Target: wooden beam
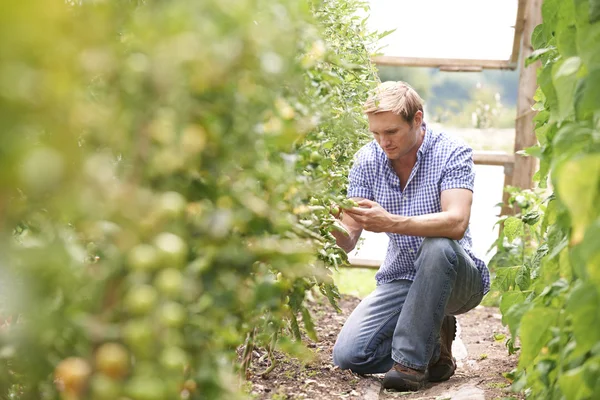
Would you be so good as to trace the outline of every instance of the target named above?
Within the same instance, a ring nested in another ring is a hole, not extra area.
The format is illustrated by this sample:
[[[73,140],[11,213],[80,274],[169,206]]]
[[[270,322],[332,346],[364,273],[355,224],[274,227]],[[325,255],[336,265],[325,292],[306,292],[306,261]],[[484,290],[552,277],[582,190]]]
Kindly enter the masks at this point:
[[[349,263],[348,267],[351,268],[359,268],[378,269],[382,263],[383,262],[382,260],[362,259],[351,257],[349,259]]]
[[[531,111],[534,103],[533,98],[537,88],[537,70],[540,65],[539,61],[530,65],[525,68],[525,60],[533,51],[531,40],[532,33],[535,27],[542,22],[541,11],[541,6],[542,0],[528,0],[524,24],[520,60],[519,58],[520,73],[517,103],[517,116],[515,126],[515,140],[514,149],[515,153],[536,144],[537,140],[535,136],[533,118],[536,113]],[[532,187],[532,180],[536,166],[536,161],[534,157],[527,157],[516,155],[513,174],[512,185],[525,189]]]
[[[515,70],[518,64],[505,60],[462,59],[430,58],[407,57],[385,56],[372,57],[372,61],[379,65],[396,66],[427,67],[431,67],[449,70],[473,70],[473,68],[490,69]]]
[[[489,151],[475,151],[473,154],[473,160],[475,164],[484,165],[506,166],[508,164],[512,166],[515,160],[514,155],[505,152]]]
[[[524,26],[525,16],[528,0],[519,0],[515,26],[514,25],[515,30],[513,42],[513,46],[511,55],[510,62],[516,65],[519,59],[519,57]]]

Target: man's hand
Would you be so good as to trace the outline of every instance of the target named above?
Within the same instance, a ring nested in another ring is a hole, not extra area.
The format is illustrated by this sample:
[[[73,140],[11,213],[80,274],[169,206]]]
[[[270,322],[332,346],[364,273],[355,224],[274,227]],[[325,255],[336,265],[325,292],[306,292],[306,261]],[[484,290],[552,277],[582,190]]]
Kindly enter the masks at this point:
[[[345,213],[349,214],[364,230],[375,232],[392,232],[392,228],[394,225],[393,216],[377,203],[366,199],[358,201],[359,207],[355,207],[345,210]]]

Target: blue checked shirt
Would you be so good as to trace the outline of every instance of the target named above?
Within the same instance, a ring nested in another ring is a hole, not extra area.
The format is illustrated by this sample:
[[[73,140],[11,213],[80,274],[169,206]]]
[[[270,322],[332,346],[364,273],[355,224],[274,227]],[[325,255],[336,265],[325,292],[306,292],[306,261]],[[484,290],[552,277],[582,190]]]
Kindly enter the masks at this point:
[[[390,164],[388,158],[376,141],[371,142],[361,148],[356,154],[354,164],[350,172],[347,196],[365,198],[376,202],[389,212],[396,215],[413,216],[441,212],[440,196],[442,191],[455,188],[464,188],[473,191],[475,177],[472,156],[472,149],[462,142],[442,132],[436,133],[424,125],[426,132],[423,142],[417,153],[417,159],[403,192],[400,187],[400,180]],[[380,284],[400,279],[414,280],[416,272],[414,265],[416,254],[424,238],[397,234],[387,233],[390,239],[385,260],[376,275],[376,282]],[[489,271],[485,263],[473,254],[470,231],[468,228],[464,236],[459,242],[481,272],[484,293],[489,292],[490,282]]]

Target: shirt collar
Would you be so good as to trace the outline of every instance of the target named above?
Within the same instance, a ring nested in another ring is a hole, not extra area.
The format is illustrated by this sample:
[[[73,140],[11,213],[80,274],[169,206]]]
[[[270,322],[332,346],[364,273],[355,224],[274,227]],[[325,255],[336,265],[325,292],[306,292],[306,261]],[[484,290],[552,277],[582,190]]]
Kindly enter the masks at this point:
[[[431,129],[428,128],[426,123],[424,121],[422,124],[422,128],[425,132],[424,138],[422,143],[418,150],[417,155],[417,159],[420,159],[427,151],[431,143],[432,137],[432,133]]]

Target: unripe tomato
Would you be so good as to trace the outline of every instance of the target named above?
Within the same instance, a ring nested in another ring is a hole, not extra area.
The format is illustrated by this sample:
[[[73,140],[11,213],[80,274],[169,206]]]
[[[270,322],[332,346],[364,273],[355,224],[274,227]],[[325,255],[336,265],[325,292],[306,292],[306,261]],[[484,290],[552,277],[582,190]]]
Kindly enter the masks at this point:
[[[318,163],[322,158],[321,154],[317,151],[312,151],[310,155],[310,161],[313,163]]]
[[[171,191],[162,194],[159,199],[158,204],[158,212],[162,217],[169,218],[177,218],[183,215],[187,205],[187,202],[184,196],[177,192]]]
[[[127,322],[123,328],[122,335],[125,342],[135,354],[144,356],[149,354],[154,350],[153,347],[154,340],[152,331],[152,327],[148,321],[144,320],[132,320]]]
[[[156,237],[154,243],[159,251],[161,260],[166,267],[180,267],[184,265],[188,254],[188,249],[187,245],[182,238],[174,234],[166,232],[163,232]]]
[[[187,314],[185,308],[181,304],[174,302],[167,302],[160,307],[159,314],[159,319],[161,324],[166,327],[177,328],[182,326],[185,321]]]
[[[155,279],[154,284],[158,291],[168,297],[175,297],[181,294],[183,287],[183,277],[182,273],[178,270],[174,268],[168,268],[159,272]]]
[[[126,390],[127,396],[134,400],[165,400],[165,386],[159,378],[145,377],[137,377],[132,379],[127,385]]]
[[[116,343],[105,343],[96,350],[95,359],[95,364],[97,369],[107,376],[114,379],[120,379],[125,377],[129,373],[130,356],[128,350],[123,345]]]
[[[147,285],[139,285],[133,287],[127,294],[124,301],[125,303],[125,308],[131,313],[135,315],[143,315],[147,314],[155,307],[158,297],[157,291],[153,286]]]
[[[130,250],[128,254],[128,266],[134,270],[141,271],[147,271],[155,269],[159,264],[159,253],[157,249],[153,246],[148,244],[139,244]]]
[[[113,400],[117,399],[120,394],[121,390],[119,383],[107,376],[102,374],[95,374],[91,381],[91,386],[92,400]]]
[[[164,349],[161,355],[160,360],[161,364],[165,369],[179,372],[183,372],[188,360],[186,353],[179,347],[172,346]]]
[[[86,360],[81,358],[71,357],[60,362],[55,369],[54,375],[57,388],[60,392],[66,394],[67,397],[72,396],[78,397],[83,393],[86,388],[88,379],[91,374],[92,370],[90,366]]]

